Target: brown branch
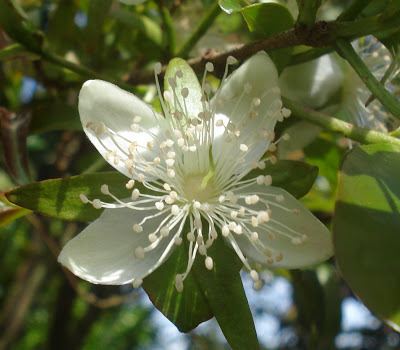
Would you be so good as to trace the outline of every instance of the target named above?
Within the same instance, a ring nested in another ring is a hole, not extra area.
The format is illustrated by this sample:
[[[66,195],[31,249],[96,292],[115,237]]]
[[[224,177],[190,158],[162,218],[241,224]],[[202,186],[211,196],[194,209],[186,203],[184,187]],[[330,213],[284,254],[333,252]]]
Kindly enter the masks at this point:
[[[328,47],[333,43],[336,24],[335,22],[330,22],[320,21],[310,28],[303,26],[298,26],[289,30],[261,40],[246,44],[241,45],[229,51],[218,54],[215,50],[211,50],[202,56],[187,61],[197,73],[203,71],[206,62],[213,62],[217,74],[223,71],[228,57],[232,56],[241,61],[251,56],[260,51],[265,50],[270,51],[300,45],[306,45],[314,47]],[[147,72],[141,73],[134,71],[127,80],[128,83],[133,85],[150,83],[154,81],[154,76],[152,72]],[[162,75],[165,71],[165,67],[163,67]]]

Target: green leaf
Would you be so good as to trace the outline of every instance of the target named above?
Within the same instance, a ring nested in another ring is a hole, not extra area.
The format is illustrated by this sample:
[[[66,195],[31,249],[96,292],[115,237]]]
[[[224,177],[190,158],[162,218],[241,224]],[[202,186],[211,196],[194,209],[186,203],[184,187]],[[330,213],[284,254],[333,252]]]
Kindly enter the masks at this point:
[[[186,242],[175,251],[162,266],[144,280],[143,286],[153,303],[169,320],[175,324],[180,331],[186,332],[192,330],[199,324],[215,316],[226,338],[233,349],[258,349],[258,342],[252,317],[240,277],[240,270],[242,265],[233,250],[226,246],[222,238],[218,238],[208,251],[208,255],[212,257],[214,262],[214,267],[212,271],[206,270],[203,258],[198,255],[189,274],[184,282],[184,287],[181,293],[177,292],[174,284],[176,275],[185,271],[187,266],[188,250],[188,243]]]
[[[265,38],[277,33],[284,31],[293,27],[294,23],[294,20],[288,8],[280,4],[272,2],[267,3],[259,3],[245,7],[240,11],[247,24],[250,31],[254,33],[259,37]],[[292,48],[283,48],[285,49],[276,50],[270,53],[269,54],[277,67],[280,73],[289,62],[291,56]]]
[[[246,1],[242,0],[219,0],[218,2],[221,9],[225,12],[229,14],[236,13],[234,12],[239,12],[242,8],[242,7],[247,5]]]
[[[259,175],[271,175],[272,179],[272,186],[281,187],[297,198],[300,198],[309,192],[318,174],[318,168],[299,161],[281,160],[274,165],[268,164],[266,168],[262,170],[260,169],[253,170],[250,174],[245,177],[245,179],[255,178]]]
[[[219,237],[213,244],[207,252],[214,259],[214,267],[212,271],[206,270],[203,260],[198,258],[193,267],[193,272],[225,337],[233,350],[253,349],[255,350],[259,349],[259,345],[253,319],[244,290],[240,276],[240,269],[242,265],[240,261],[233,250],[227,246],[223,240]]]
[[[28,22],[26,17],[22,10],[17,6],[13,0],[0,0],[0,27],[2,27],[12,39],[22,44],[31,50],[35,52],[40,52],[41,50],[43,39],[42,33],[32,27],[31,23]]]
[[[266,37],[271,36],[271,35],[288,29],[292,27],[294,23],[294,19],[286,7],[277,3],[270,2],[272,3],[260,3],[244,7],[241,12],[248,26],[250,31],[255,32]]]
[[[377,144],[354,148],[344,160],[340,174],[335,214],[333,222],[334,242],[337,261],[344,278],[358,297],[375,313],[393,327],[400,331],[400,261],[399,257],[400,237],[400,187],[399,183],[400,173],[400,147],[388,144]]]
[[[176,291],[175,284],[175,276],[185,271],[187,266],[188,256],[188,249],[183,243],[156,271],[144,279],[143,287],[155,307],[160,311],[182,332],[187,332],[195,328],[201,323],[213,317],[213,314],[205,297],[200,289],[193,273],[191,272],[184,281],[184,290],[180,293]]]
[[[163,33],[159,25],[149,17],[143,15],[139,15],[135,13],[122,9],[119,9],[111,11],[111,16],[115,18],[119,22],[130,29],[134,29],[139,31],[141,36],[143,36],[148,40],[158,47],[161,47],[163,44]]]
[[[4,194],[5,193],[0,193],[0,228],[7,226],[17,219],[26,215],[30,213],[31,211],[14,205],[8,201]]]
[[[37,182],[22,186],[10,191],[5,194],[8,200],[12,203],[21,207],[49,216],[65,220],[86,221],[91,221],[97,218],[100,214],[101,210],[95,209],[89,204],[82,203],[79,197],[80,194],[84,194],[90,199],[98,198],[105,201],[112,202],[114,201],[101,193],[100,188],[102,184],[108,184],[111,192],[120,198],[126,198],[130,196],[130,192],[125,187],[126,177],[117,172],[102,172],[59,179],[54,179]]]
[[[318,279],[315,271],[307,270],[303,271],[297,270],[293,270],[291,273],[293,288],[293,296],[297,309],[299,324],[304,333],[309,335],[308,344],[308,348],[316,348],[316,342],[319,337],[319,333],[322,331],[324,324],[325,311],[324,298],[324,291]]]
[[[20,54],[26,54],[26,49],[22,46],[18,44],[11,44],[1,49],[0,50],[0,61],[3,61],[14,58],[14,57],[19,55]]]

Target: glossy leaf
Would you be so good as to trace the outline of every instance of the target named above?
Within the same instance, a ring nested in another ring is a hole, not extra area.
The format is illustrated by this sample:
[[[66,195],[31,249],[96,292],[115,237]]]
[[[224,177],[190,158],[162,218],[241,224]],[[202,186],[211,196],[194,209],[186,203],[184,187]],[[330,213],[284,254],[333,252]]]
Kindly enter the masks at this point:
[[[246,5],[245,1],[241,0],[219,0],[218,3],[222,10],[229,14],[231,14],[239,11],[243,8],[242,7]]]
[[[261,169],[253,170],[250,174],[245,177],[246,179],[255,177],[259,175],[271,175],[272,179],[272,185],[276,187],[281,187],[297,198],[300,198],[309,192],[318,174],[318,168],[299,161],[282,160],[274,164],[268,164],[266,168],[262,170]]]
[[[183,292],[179,293],[175,287],[175,278],[176,274],[184,272],[187,266],[188,250],[183,244],[154,272],[146,278],[143,283],[143,287],[153,304],[160,311],[182,332],[187,332],[195,328],[201,323],[213,317],[213,314],[205,297],[200,289],[193,273],[190,273],[185,280]]]
[[[333,223],[334,239],[337,261],[343,276],[357,296],[375,313],[396,329],[400,330],[400,262],[399,256],[400,240],[400,186],[399,182],[400,174],[400,148],[387,144],[377,144],[358,147],[351,151],[344,160],[340,174],[335,215]]]
[[[259,345],[253,319],[244,290],[240,276],[239,271],[242,265],[238,258],[232,249],[228,248],[223,240],[220,238],[215,241],[213,245],[209,250],[209,255],[214,259],[214,267],[212,271],[206,270],[202,259],[197,259],[197,263],[193,266],[193,272],[225,337],[233,350],[252,349],[256,350],[259,349]]]
[[[35,182],[15,189],[6,193],[7,199],[12,203],[21,207],[49,216],[66,220],[89,221],[93,220],[99,216],[102,211],[93,208],[90,204],[83,204],[78,196],[83,193],[90,199],[99,198],[106,201],[114,201],[101,193],[100,188],[102,184],[108,184],[111,192],[121,198],[126,198],[130,196],[130,192],[125,187],[127,178],[116,172],[103,172],[76,176],[60,179],[52,179],[39,182]]]
[[[244,7],[241,11],[241,13],[247,24],[250,31],[254,33],[258,37],[265,38],[293,27],[294,23],[294,20],[288,8],[280,4],[272,2],[267,3],[259,3]],[[280,73],[290,60],[292,48],[285,48],[268,53],[277,67]]]
[[[248,6],[242,9],[241,12],[251,32],[255,31],[262,35],[267,36],[283,31],[293,26],[294,22],[293,18],[289,11],[285,6],[273,2],[269,3],[260,3]]]

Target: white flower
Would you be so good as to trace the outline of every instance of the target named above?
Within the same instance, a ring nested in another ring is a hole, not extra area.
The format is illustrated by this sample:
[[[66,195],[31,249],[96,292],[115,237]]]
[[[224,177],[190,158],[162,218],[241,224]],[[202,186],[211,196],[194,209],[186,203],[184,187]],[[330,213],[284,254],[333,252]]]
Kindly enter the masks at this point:
[[[122,284],[133,282],[134,286],[139,286],[144,278],[162,264],[176,247],[182,244],[188,249],[187,269],[176,276],[176,288],[180,291],[195,259],[204,259],[205,268],[211,270],[214,266],[213,257],[207,253],[216,239],[224,239],[235,251],[254,280],[255,287],[259,287],[261,282],[253,264],[297,268],[317,263],[331,256],[332,248],[329,231],[307,209],[288,193],[271,185],[272,177],[267,175],[243,179],[256,167],[264,168],[267,158],[263,158],[265,151],[273,146],[275,124],[291,113],[282,107],[276,68],[266,53],[259,53],[251,58],[227,78],[229,66],[237,61],[232,57],[228,58],[224,76],[220,87],[210,99],[211,88],[205,80],[207,72],[213,71],[213,64],[207,63],[201,86],[190,67],[182,59],[173,59],[167,70],[167,87],[162,95],[157,76],[161,70],[159,63],[155,68],[156,81],[163,113],[159,114],[135,96],[107,82],[96,80],[85,82],[80,93],[79,110],[85,132],[94,145],[109,163],[128,177],[126,186],[131,192],[131,198],[122,200],[113,195],[105,183],[100,190],[111,197],[111,204],[81,195],[82,200],[105,210],[100,217],[66,245],[59,256],[59,261],[77,275],[93,283],[110,284]],[[142,193],[134,186],[139,182],[149,191]]]

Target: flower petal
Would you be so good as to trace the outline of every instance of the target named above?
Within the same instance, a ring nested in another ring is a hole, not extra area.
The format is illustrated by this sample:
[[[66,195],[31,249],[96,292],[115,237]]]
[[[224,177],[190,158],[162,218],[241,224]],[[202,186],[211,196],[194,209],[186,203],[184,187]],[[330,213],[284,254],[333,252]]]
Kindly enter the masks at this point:
[[[342,85],[344,77],[342,70],[337,61],[334,55],[330,54],[308,62],[285,68],[279,79],[279,84],[281,89],[282,95],[311,107],[316,108],[321,108],[338,92]]]
[[[285,191],[277,187],[254,185],[246,189],[247,194],[263,192],[263,195],[259,194],[260,198],[267,199],[269,203],[270,215],[270,220],[265,224],[264,228],[247,225],[250,231],[256,231],[260,240],[265,247],[273,250],[275,254],[274,259],[277,255],[281,257],[273,262],[273,266],[289,268],[303,268],[324,261],[333,255],[333,249],[330,232],[315,216],[295,198]],[[268,257],[262,249],[257,249],[250,243],[250,239],[239,235],[238,243],[244,254],[249,258],[259,263],[268,264]],[[265,210],[265,205],[259,203],[250,207],[251,209],[258,210]],[[303,234],[306,239],[302,242],[296,242],[296,238],[301,238]]]
[[[228,138],[223,126],[216,126],[216,136],[213,147],[214,155],[216,159],[236,158],[241,144],[245,144],[249,149],[244,160],[236,172],[240,172],[246,168],[250,168],[250,164],[258,160],[266,150],[270,142],[265,136],[265,132],[272,135],[276,122],[281,116],[280,112],[282,105],[278,85],[278,75],[275,65],[265,52],[260,52],[246,61],[227,78],[220,91],[211,101],[211,106],[215,109],[216,121],[222,120],[225,126],[231,121],[241,135],[235,137],[233,141]]]
[[[140,246],[144,248],[149,245],[148,234],[154,231],[165,216],[155,220],[150,220],[143,226],[143,233],[137,233],[132,230],[132,225],[141,221],[143,213],[124,208],[119,209],[106,209],[98,219],[92,223],[77,236],[65,244],[57,260],[79,277],[93,283],[119,285],[142,279],[153,271],[167,258],[168,254],[163,255],[169,245],[173,246],[173,231],[167,238],[163,239],[155,249],[146,253],[144,259],[135,258],[135,249]],[[151,215],[148,211],[144,213]]]
[[[125,163],[128,158],[128,153],[129,147],[133,142],[137,143],[137,149],[145,159],[153,160],[156,155],[147,148],[148,143],[154,140],[160,132],[160,120],[156,118],[155,114],[150,107],[134,95],[121,89],[115,85],[101,80],[88,80],[82,87],[79,97],[79,111],[82,124],[85,132],[93,144],[106,160],[114,167],[128,177],[133,177]],[[140,130],[132,131],[131,126],[135,117],[141,117]],[[108,129],[104,133],[104,127]]]
[[[201,100],[202,96],[201,87],[194,71],[186,61],[180,58],[174,58],[169,63],[166,70],[164,78],[164,89],[169,92],[172,100],[166,100],[167,105],[169,106],[171,111],[181,110],[186,111],[188,116],[190,119],[197,118],[199,114],[203,109]],[[188,94],[186,98],[183,98],[182,93],[182,89],[187,89]],[[174,86],[170,86],[172,82]],[[174,96],[174,90],[175,92],[175,99]]]

